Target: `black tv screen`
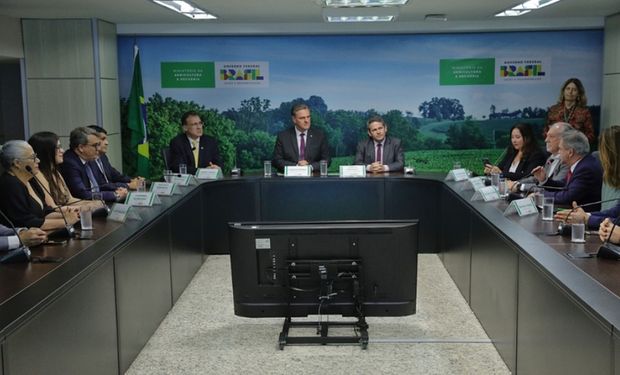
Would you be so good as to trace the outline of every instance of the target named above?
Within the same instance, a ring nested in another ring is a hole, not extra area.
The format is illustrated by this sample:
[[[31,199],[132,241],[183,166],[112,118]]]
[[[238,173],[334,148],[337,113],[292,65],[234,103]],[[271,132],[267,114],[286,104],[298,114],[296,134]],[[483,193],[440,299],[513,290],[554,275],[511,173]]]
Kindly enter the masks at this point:
[[[415,314],[416,294],[418,231],[417,220],[398,221],[385,220],[381,221],[347,221],[279,223],[267,222],[229,223],[234,309],[236,315],[247,317],[300,317],[319,314],[337,314],[345,316],[358,316],[353,295],[360,301],[363,316],[402,316]],[[332,280],[327,288],[323,282],[325,278]],[[320,298],[330,294],[328,304]]]

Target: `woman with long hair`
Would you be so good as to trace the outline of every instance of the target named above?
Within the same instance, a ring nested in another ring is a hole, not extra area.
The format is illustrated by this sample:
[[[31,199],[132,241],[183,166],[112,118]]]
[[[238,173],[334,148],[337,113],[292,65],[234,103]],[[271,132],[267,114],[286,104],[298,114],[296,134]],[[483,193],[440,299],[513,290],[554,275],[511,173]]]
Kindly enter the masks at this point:
[[[563,122],[568,123],[578,130],[584,133],[591,144],[595,139],[592,117],[587,105],[587,99],[584,86],[578,78],[570,78],[564,82],[561,88],[559,98],[557,103],[549,108],[543,135],[545,136],[550,126],[558,122]]]
[[[504,157],[497,166],[487,164],[484,171],[486,174],[495,173],[503,174],[505,178],[511,181],[517,181],[531,173],[533,169],[545,163],[546,157],[538,146],[532,129],[530,125],[526,123],[517,123],[510,128],[511,139],[511,143],[507,146]]]

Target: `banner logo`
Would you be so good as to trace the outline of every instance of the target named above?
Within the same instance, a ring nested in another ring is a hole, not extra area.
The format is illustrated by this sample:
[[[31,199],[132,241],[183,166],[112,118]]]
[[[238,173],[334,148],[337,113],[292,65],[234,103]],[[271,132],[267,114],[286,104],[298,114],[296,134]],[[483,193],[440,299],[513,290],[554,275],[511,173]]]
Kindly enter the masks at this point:
[[[217,75],[216,88],[254,88],[264,88],[269,87],[269,62],[255,61],[253,62],[216,62],[215,67]]]
[[[214,66],[214,62],[161,62],[161,88],[215,88]]]
[[[472,58],[468,59],[440,59],[440,86],[455,85],[492,85],[494,82],[494,76],[493,71],[496,61],[492,58]]]
[[[496,58],[496,83],[547,83],[550,81],[551,59],[547,57],[539,58]]]

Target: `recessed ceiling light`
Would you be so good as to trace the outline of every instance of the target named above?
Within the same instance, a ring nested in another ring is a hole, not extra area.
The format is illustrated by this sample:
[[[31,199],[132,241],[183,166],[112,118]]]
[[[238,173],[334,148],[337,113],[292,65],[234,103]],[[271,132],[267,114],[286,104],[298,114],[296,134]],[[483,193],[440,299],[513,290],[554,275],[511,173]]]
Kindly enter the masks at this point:
[[[513,16],[519,16],[528,13],[532,10],[536,10],[558,2],[561,0],[528,0],[505,11],[495,14],[496,17]]]
[[[401,6],[407,4],[408,0],[324,0],[324,6],[327,7],[378,7]]]
[[[149,0],[153,2],[183,15],[192,19],[199,20],[208,20],[217,19],[217,16],[209,13],[199,8],[188,1],[176,0]]]
[[[387,22],[395,20],[399,13],[399,7],[382,7],[378,8],[374,7],[360,8],[341,8],[323,8],[322,12],[324,19],[328,22]]]
[[[447,21],[447,17],[446,14],[428,14],[425,16],[425,20],[432,21]]]

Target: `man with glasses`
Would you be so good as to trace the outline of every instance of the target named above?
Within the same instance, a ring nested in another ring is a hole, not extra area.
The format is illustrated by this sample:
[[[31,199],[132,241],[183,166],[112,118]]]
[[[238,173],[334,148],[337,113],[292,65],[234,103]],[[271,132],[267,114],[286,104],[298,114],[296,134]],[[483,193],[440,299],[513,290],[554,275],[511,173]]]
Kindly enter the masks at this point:
[[[101,192],[102,198],[105,202],[114,202],[123,201],[127,194],[127,189],[123,187],[117,187],[113,185],[99,185],[95,176],[95,172],[93,169],[93,162],[99,157],[98,150],[101,144],[96,132],[88,127],[80,127],[73,130],[70,134],[70,149],[65,152],[63,162],[60,166],[60,170],[71,193],[75,197],[82,199],[92,199],[92,192]]]
[[[220,168],[223,164],[218,148],[217,141],[213,138],[203,134],[203,122],[199,114],[194,111],[190,111],[183,114],[181,121],[183,132],[171,140],[169,148],[170,152],[170,158],[169,165],[172,171],[177,172],[181,163],[187,165],[187,173],[194,174],[198,168]]]

